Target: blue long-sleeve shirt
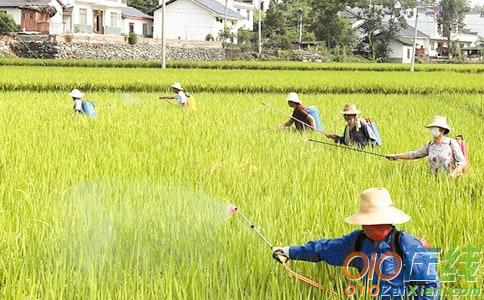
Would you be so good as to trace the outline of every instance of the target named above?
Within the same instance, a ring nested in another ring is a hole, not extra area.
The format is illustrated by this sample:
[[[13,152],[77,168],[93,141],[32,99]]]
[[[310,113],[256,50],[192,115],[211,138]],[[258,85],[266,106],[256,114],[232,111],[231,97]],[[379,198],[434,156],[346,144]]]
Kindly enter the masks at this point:
[[[411,299],[426,300],[431,300],[440,299],[439,280],[437,275],[435,266],[437,262],[435,252],[430,252],[423,247],[422,243],[412,236],[406,233],[402,232],[399,239],[400,245],[402,252],[402,269],[396,277],[390,280],[385,280],[379,279],[375,272],[372,284],[380,286],[380,295],[382,299],[401,299],[403,294],[407,296]],[[294,246],[289,248],[289,259],[315,262],[324,261],[331,265],[342,266],[348,255],[355,251],[355,245],[358,237],[363,231],[357,230],[349,234],[340,238],[332,239],[323,239],[309,242],[301,246]],[[392,248],[392,240],[393,234],[389,234],[384,240],[376,243],[367,238],[363,240],[360,251],[364,253],[370,262],[372,253],[376,253],[376,260],[383,254],[396,250]],[[381,270],[383,274],[393,274],[398,267],[396,258],[390,257],[383,260],[381,266]],[[363,269],[363,261],[360,257],[353,260],[353,266]],[[363,282],[367,282],[367,274],[362,278]]]

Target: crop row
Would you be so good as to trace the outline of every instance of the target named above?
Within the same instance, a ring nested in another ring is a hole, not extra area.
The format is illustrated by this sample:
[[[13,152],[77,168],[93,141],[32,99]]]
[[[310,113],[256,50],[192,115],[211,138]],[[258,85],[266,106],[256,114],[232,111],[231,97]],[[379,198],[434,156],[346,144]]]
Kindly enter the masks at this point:
[[[292,91],[310,93],[344,93],[419,94],[442,93],[484,93],[484,74],[445,73],[446,77],[439,73],[378,72],[318,71],[311,72],[295,71],[254,70],[249,71],[229,70],[215,70],[171,69],[167,70],[147,69],[80,68],[72,68],[68,69],[51,67],[27,67],[5,66],[0,68],[0,90],[7,91],[66,91],[76,87],[84,90],[95,91],[111,91],[142,92],[165,91],[169,89],[169,84],[175,81],[181,82],[189,92],[254,93],[258,92],[267,93],[271,92],[284,93]]]
[[[256,70],[311,70],[356,71],[408,71],[410,66],[406,64],[380,63],[321,63],[299,62],[271,61],[224,61],[204,62],[182,61],[170,61],[166,63],[168,68],[193,69],[233,69]],[[79,67],[99,67],[122,68],[160,68],[160,61],[128,61],[114,60],[108,61],[86,60],[58,60],[46,59],[0,58],[0,65],[7,66],[34,66]],[[415,70],[421,72],[437,72],[441,71],[465,73],[484,73],[484,64],[418,64]]]

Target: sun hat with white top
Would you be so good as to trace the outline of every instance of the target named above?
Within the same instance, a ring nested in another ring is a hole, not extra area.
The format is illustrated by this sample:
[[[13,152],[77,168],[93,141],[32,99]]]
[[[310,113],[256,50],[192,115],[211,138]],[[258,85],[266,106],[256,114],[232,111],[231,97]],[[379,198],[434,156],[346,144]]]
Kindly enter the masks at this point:
[[[356,115],[362,112],[357,109],[356,105],[349,103],[350,104],[346,104],[342,111],[340,113],[344,115]]]
[[[433,121],[429,124],[424,127],[428,127],[427,128],[433,127],[437,127],[442,128],[448,131],[448,133],[451,129],[447,122],[446,117],[437,115],[436,117],[435,115]]]
[[[176,89],[179,90],[183,91],[183,89],[180,83],[178,82],[176,82],[172,84],[171,87]]]
[[[357,213],[345,219],[346,223],[358,225],[372,225],[395,224],[401,224],[409,221],[411,218],[401,210],[395,207],[388,190],[384,188],[369,188],[361,193],[360,207]]]
[[[299,104],[301,103],[301,99],[299,97],[297,93],[293,92],[292,92],[288,94],[287,101],[295,103],[299,103]]]
[[[69,94],[69,96],[74,97],[72,98],[80,99],[84,97],[84,95],[81,91],[77,89],[73,89]]]

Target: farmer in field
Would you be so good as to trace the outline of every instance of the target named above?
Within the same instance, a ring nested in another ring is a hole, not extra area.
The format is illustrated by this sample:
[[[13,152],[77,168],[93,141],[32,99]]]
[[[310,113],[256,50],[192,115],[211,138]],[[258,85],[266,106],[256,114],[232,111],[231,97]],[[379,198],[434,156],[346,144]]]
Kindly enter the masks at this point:
[[[286,129],[290,128],[294,123],[296,130],[301,131],[311,128],[316,129],[316,122],[313,116],[308,112],[306,107],[302,103],[297,93],[289,93],[287,98],[288,104],[292,109],[293,107],[293,112],[291,118],[285,123],[281,125],[281,128]]]
[[[174,82],[171,86],[175,95],[167,96],[161,96],[158,98],[169,100],[167,99],[172,99],[176,100],[179,106],[183,108],[189,108],[193,110],[195,110],[195,104],[192,98],[189,94],[185,92],[182,86],[179,82]]]
[[[92,101],[84,99],[84,95],[80,90],[76,89],[73,89],[69,94],[72,98],[74,102],[74,104],[73,109],[76,114],[82,114],[86,116],[92,117],[96,117],[96,112],[95,107]]]
[[[387,155],[388,159],[393,161],[401,159],[404,160],[410,160],[419,159],[424,157],[428,157],[429,166],[434,174],[441,172],[448,172],[450,177],[456,177],[461,175],[467,163],[461,147],[456,140],[452,139],[447,136],[450,131],[450,128],[445,117],[441,116],[435,116],[433,121],[425,127],[429,128],[429,133],[433,138],[433,140],[424,145],[421,149],[414,151],[404,153]]]
[[[411,219],[402,211],[395,207],[388,191],[384,188],[371,188],[362,192],[359,212],[347,218],[345,222],[354,225],[361,225],[363,230],[356,230],[345,236],[333,239],[322,239],[309,242],[301,246],[279,247],[274,247],[273,258],[279,262],[284,262],[289,259],[313,262],[323,261],[331,265],[342,266],[345,276],[349,279],[348,267],[356,267],[360,274],[356,277],[361,279],[364,284],[378,285],[380,299],[407,299],[405,295],[412,296],[411,292],[426,295],[430,293],[437,296],[427,296],[409,297],[413,299],[440,299],[435,288],[439,288],[439,279],[435,268],[436,258],[433,252],[428,252],[426,243],[405,232],[399,232],[393,224],[403,224]],[[377,262],[374,274],[370,273],[375,262]]]
[[[375,143],[377,139],[372,129],[368,123],[364,119],[357,117],[360,112],[354,104],[347,104],[341,112],[347,124],[345,128],[342,136],[339,136],[334,133],[329,133],[325,134],[327,138],[334,140],[337,143],[349,146],[357,145],[361,150],[371,143]]]

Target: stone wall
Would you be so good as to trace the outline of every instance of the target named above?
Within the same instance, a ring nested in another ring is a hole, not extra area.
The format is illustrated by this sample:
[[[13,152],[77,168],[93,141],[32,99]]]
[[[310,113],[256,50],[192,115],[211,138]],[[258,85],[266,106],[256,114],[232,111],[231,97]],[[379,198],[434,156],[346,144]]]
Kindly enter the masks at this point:
[[[98,42],[72,42],[58,41],[52,38],[46,37],[31,38],[14,39],[10,40],[9,44],[13,53],[20,57],[35,58],[74,59],[115,60],[158,60],[161,58],[162,48],[160,44],[144,44],[130,45],[126,43]],[[225,51],[220,47],[188,46],[167,46],[167,60],[211,61],[225,60]]]

